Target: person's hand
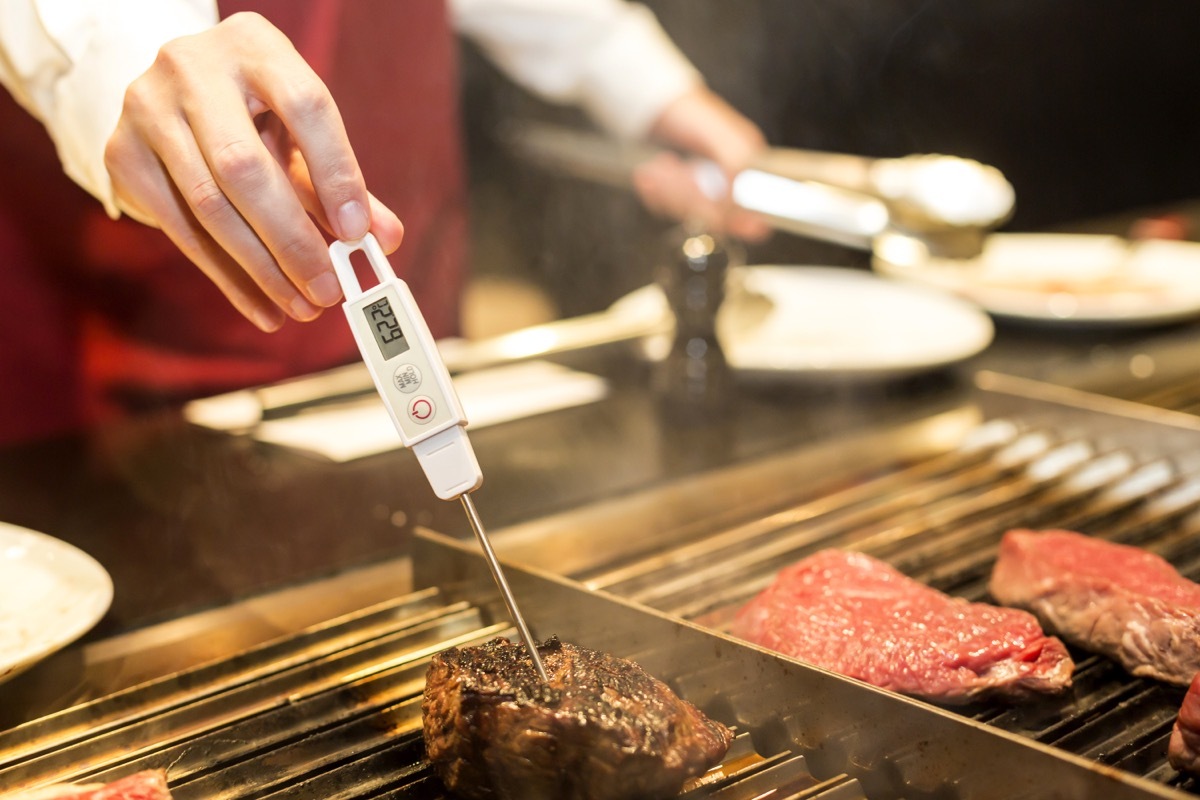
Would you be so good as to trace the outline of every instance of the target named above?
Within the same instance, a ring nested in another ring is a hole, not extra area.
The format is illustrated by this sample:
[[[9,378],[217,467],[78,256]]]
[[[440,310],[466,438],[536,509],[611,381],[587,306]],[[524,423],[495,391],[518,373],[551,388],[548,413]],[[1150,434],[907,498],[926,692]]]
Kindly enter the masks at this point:
[[[368,193],[333,97],[283,34],[257,14],[235,14],[206,32],[166,43],[153,66],[128,87],[120,120],[106,147],[105,158],[119,206],[132,217],[160,229],[218,286],[236,308],[264,331],[277,330],[287,316],[305,321],[338,302],[341,294],[318,223],[338,239],[357,239],[371,230],[387,253],[399,246],[404,228],[397,217]]]
[[[698,87],[673,101],[660,115],[650,131],[653,138],[714,162],[730,178],[746,167],[767,146],[763,135],[756,125],[707,88]],[[678,220],[697,221],[710,230],[753,241],[762,240],[769,235],[770,227],[757,215],[734,207],[728,197],[714,200],[705,193],[697,182],[693,168],[673,153],[664,152],[635,169],[634,184],[643,202],[650,210]]]

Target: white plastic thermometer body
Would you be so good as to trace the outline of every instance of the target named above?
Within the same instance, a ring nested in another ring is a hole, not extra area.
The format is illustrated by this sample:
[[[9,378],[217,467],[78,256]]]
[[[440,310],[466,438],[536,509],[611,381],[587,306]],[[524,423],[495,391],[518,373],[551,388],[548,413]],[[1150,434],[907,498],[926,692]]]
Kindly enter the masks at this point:
[[[523,618],[468,493],[482,485],[482,474],[465,429],[467,420],[435,342],[406,284],[396,276],[375,238],[369,234],[359,241],[335,241],[330,247],[331,260],[345,296],[343,308],[364,361],[405,446],[413,449],[437,497],[446,500],[460,499],[506,605],[542,682],[549,682],[533,638]],[[351,253],[363,251],[379,283],[363,291],[350,261]]]
[[[371,235],[352,242],[335,241],[330,247],[332,261],[345,296],[343,307],[364,361],[405,446],[413,449],[437,497],[450,501],[476,489],[482,484],[482,474],[465,429],[467,420],[437,347],[406,283],[396,277],[376,239]],[[363,291],[349,259],[351,253],[362,250],[380,282]]]

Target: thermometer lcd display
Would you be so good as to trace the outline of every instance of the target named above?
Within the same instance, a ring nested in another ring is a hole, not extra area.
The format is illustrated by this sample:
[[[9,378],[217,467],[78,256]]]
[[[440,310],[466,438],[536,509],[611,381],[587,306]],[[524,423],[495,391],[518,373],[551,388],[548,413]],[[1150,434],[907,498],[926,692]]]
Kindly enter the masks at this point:
[[[363,311],[376,341],[385,360],[389,360],[408,351],[411,347],[405,337],[388,298],[385,297],[364,307]]]

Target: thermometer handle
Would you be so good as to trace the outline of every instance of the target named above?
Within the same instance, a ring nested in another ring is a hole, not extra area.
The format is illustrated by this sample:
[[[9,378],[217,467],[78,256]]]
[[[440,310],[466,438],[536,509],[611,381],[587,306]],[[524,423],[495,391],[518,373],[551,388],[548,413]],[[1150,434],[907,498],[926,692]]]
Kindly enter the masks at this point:
[[[436,495],[449,501],[480,487],[483,477],[465,429],[467,419],[431,333],[405,282],[396,277],[375,238],[368,233],[362,240],[336,241],[330,245],[330,256],[345,297],[343,308],[366,366],[402,440],[415,453]],[[363,251],[379,283],[363,290],[350,262],[351,253]]]

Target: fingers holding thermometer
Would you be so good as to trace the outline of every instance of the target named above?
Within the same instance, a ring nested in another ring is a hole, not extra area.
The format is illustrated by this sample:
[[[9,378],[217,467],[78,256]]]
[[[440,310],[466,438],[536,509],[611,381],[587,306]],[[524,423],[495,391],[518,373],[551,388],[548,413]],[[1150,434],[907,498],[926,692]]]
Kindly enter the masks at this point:
[[[130,85],[115,132],[108,141],[105,158],[119,206],[136,219],[159,228],[218,286],[233,305],[262,330],[275,330],[288,318],[310,320],[342,299],[319,225],[339,239],[358,239],[371,229],[387,253],[397,248],[404,228],[396,216],[368,193],[332,96],[282,33],[256,14],[237,14],[199,35],[177,39],[164,46],[153,66]]]

